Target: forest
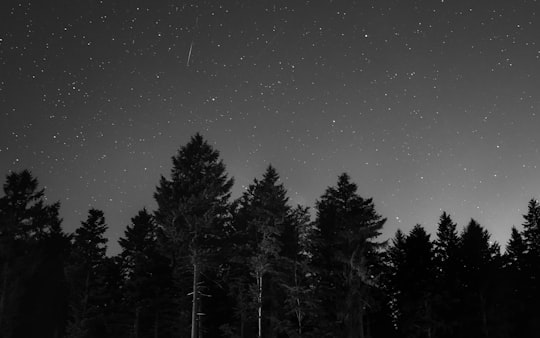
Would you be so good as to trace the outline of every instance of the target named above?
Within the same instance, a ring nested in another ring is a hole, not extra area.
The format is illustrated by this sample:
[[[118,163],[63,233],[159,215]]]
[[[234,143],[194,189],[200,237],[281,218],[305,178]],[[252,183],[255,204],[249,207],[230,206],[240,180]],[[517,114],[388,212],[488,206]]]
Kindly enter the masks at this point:
[[[540,330],[540,205],[535,199],[530,201],[520,229],[509,227],[510,238],[504,249],[491,241],[488,230],[474,220],[460,228],[445,211],[440,217],[436,233],[431,235],[419,224],[406,234],[399,230],[386,242],[379,238],[386,219],[376,211],[374,200],[359,195],[357,186],[346,173],[341,174],[334,185],[327,188],[314,205],[313,216],[308,206],[291,205],[276,168],[269,166],[235,201],[230,197],[233,184],[219,152],[197,133],[172,158],[172,172],[158,181],[153,197],[157,204],[156,210],[141,209],[131,220],[119,242],[121,250],[116,256],[107,255],[107,222],[103,211],[92,208],[73,234],[63,230],[58,203],[48,204],[37,178],[28,170],[7,173],[0,203],[0,337],[84,338],[89,337],[139,338],[178,337],[358,337],[362,338],[395,337],[443,338],[448,337],[537,337]]]

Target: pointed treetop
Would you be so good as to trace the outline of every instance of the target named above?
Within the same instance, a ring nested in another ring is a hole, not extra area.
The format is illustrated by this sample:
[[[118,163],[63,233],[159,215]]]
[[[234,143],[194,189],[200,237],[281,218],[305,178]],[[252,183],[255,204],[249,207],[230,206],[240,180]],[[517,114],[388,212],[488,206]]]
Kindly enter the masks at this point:
[[[393,239],[392,240],[392,245],[397,247],[397,246],[402,244],[405,242],[406,238],[405,234],[400,230],[402,229],[398,229],[395,234]]]
[[[425,239],[429,240],[430,239],[430,235],[429,235],[421,224],[416,224],[411,230],[407,238],[414,238]]]
[[[449,247],[457,245],[458,239],[459,241],[459,236],[457,231],[457,227],[456,222],[455,224],[448,213],[445,212],[440,216],[437,231],[437,237],[436,244],[442,248],[449,249]]]
[[[527,214],[523,215],[525,221],[523,224],[523,236],[526,242],[529,247],[529,249],[540,252],[540,203],[535,199],[531,199],[528,204],[528,209]]]
[[[34,201],[41,199],[44,195],[44,189],[37,190],[38,186],[38,182],[37,178],[34,178],[29,170],[24,170],[20,172],[12,172],[7,175],[6,181],[3,186],[4,193],[6,198],[10,199],[25,200],[29,202]]]
[[[514,227],[512,227],[511,232],[511,236],[508,242],[506,250],[506,255],[511,262],[516,262],[520,260],[527,249],[526,245],[520,232]]]
[[[155,241],[155,225],[153,216],[144,208],[139,211],[137,215],[131,218],[131,224],[128,225],[124,233],[124,237],[119,239],[119,244],[124,251],[136,251],[141,249],[146,243]]]

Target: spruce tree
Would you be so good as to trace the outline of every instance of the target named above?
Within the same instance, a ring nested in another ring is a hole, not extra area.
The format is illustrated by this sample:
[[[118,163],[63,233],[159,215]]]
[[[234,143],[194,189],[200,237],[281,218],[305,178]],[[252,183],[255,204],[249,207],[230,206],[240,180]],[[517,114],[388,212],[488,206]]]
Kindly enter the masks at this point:
[[[460,235],[460,255],[461,265],[460,278],[462,283],[461,294],[461,312],[460,321],[461,329],[457,334],[462,337],[488,337],[492,334],[490,330],[498,316],[497,311],[499,306],[494,292],[499,287],[496,283],[502,274],[499,268],[501,262],[498,244],[490,242],[490,236],[487,230],[474,220],[471,220]]]
[[[401,315],[401,301],[400,296],[406,288],[407,277],[405,268],[406,248],[406,237],[402,231],[398,229],[393,237],[389,246],[386,251],[384,259],[386,268],[383,277],[383,288],[388,297],[388,306],[390,310],[393,327],[396,330],[401,326]]]
[[[292,228],[295,234],[295,240],[290,242],[295,244],[287,246],[289,251],[282,255],[283,276],[281,282],[285,292],[285,301],[282,306],[286,316],[281,325],[284,329],[285,333],[290,337],[302,337],[310,334],[312,329],[315,324],[314,319],[314,314],[316,306],[316,302],[313,289],[314,281],[312,277],[311,260],[312,238],[312,225],[308,207],[297,206],[291,213],[290,217]]]
[[[236,275],[235,295],[239,308],[241,333],[261,337],[265,331],[269,333],[277,329],[274,324],[279,320],[278,315],[279,297],[277,297],[279,285],[279,264],[282,258],[283,240],[286,228],[290,226],[288,219],[290,212],[285,188],[279,181],[279,176],[275,168],[269,165],[261,180],[255,179],[240,198],[234,224],[236,233],[235,238],[236,248],[235,257],[237,276]],[[254,317],[256,318],[256,332],[251,333],[245,332],[246,321]],[[247,269],[249,275],[241,272],[242,266]],[[250,311],[255,311],[255,316],[247,314]],[[289,237],[293,237],[293,243],[295,236],[288,233]]]
[[[523,272],[523,284],[521,288],[525,298],[523,301],[525,317],[522,331],[525,337],[533,337],[540,329],[540,311],[537,306],[540,301],[540,271],[538,268],[540,265],[540,204],[536,199],[531,199],[528,204],[527,214],[523,215],[524,221],[523,225],[522,238],[525,246],[525,250],[521,260],[518,264],[521,268]]]
[[[71,338],[80,337],[96,337],[105,334],[103,311],[105,305],[99,295],[103,292],[102,274],[106,263],[107,240],[105,233],[108,227],[106,223],[103,211],[93,208],[88,211],[87,220],[82,222],[80,227],[75,232],[69,262],[66,271],[70,288],[70,319],[67,336]]]
[[[435,271],[433,247],[430,237],[422,226],[417,224],[410,232],[405,241],[405,249],[404,266],[401,272],[402,279],[400,282],[402,288],[399,293],[398,300],[399,315],[398,328],[402,335],[408,337],[434,337],[437,326],[435,321],[433,305],[434,295],[433,289],[435,278]]]
[[[437,267],[434,293],[435,293],[434,305],[437,319],[440,324],[439,333],[440,337],[455,337],[458,324],[459,315],[461,311],[459,301],[461,292],[459,274],[461,264],[459,254],[460,241],[456,223],[453,222],[449,214],[444,211],[439,220],[436,237],[434,244],[435,263]]]
[[[531,335],[526,333],[528,325],[528,317],[532,314],[526,310],[530,297],[528,293],[528,273],[526,263],[526,259],[527,247],[522,235],[515,227],[511,227],[511,236],[508,242],[504,256],[504,266],[505,286],[504,290],[505,318],[506,326],[510,336],[517,337],[530,337]]]
[[[228,178],[223,161],[219,159],[219,152],[207,143],[200,134],[195,134],[186,145],[182,147],[172,159],[173,166],[169,180],[162,176],[154,196],[158,205],[158,209],[155,214],[157,222],[163,235],[163,242],[164,253],[171,259],[176,275],[181,276],[185,270],[189,269],[192,277],[191,288],[191,337],[196,338],[203,328],[200,324],[199,315],[205,309],[201,309],[201,276],[214,268],[214,261],[220,255],[221,240],[224,235],[224,224],[228,216],[228,206],[233,180]],[[186,326],[183,322],[178,326]]]
[[[12,172],[7,175],[3,188],[4,195],[0,199],[0,330],[4,337],[32,335],[38,333],[43,337],[51,337],[55,334],[62,334],[65,323],[65,281],[62,268],[65,253],[69,244],[67,235],[63,232],[59,215],[60,203],[46,204],[44,190],[38,188],[38,181],[27,169],[20,172]],[[35,304],[36,300],[41,300],[41,304]]]
[[[131,224],[127,226],[123,237],[118,240],[122,250],[120,254],[123,275],[125,276],[125,284],[123,296],[131,317],[129,330],[134,338],[156,335],[167,330],[164,326],[169,318],[166,309],[173,305],[168,298],[173,298],[170,280],[172,276],[169,266],[169,261],[160,252],[157,240],[157,228],[153,216],[145,208],[131,219]]]
[[[317,233],[313,253],[313,265],[317,280],[318,308],[318,328],[320,336],[364,337],[366,333],[365,316],[372,303],[371,292],[375,285],[375,277],[373,273],[373,266],[378,258],[378,250],[382,246],[374,241],[379,235],[385,221],[375,210],[372,199],[365,199],[357,194],[357,186],[350,181],[350,177],[346,173],[338,176],[338,181],[336,187],[329,187],[316,203],[317,215],[315,223]]]

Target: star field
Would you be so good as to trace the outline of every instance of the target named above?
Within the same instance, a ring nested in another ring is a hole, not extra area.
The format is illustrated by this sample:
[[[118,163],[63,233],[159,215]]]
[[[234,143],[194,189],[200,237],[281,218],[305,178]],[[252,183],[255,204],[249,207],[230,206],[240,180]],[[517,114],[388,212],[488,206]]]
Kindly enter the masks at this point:
[[[533,0],[491,1],[250,1],[121,1],[84,1],[31,2],[5,1],[0,7],[0,173],[28,168],[37,176],[50,201],[61,200],[65,230],[74,231],[90,207],[103,208],[109,225],[112,250],[132,216],[143,206],[154,208],[152,196],[161,174],[167,176],[171,166],[170,157],[196,132],[201,132],[221,153],[230,174],[235,177],[235,197],[271,163],[277,168],[293,202],[310,206],[344,170],[358,183],[361,196],[373,197],[377,210],[388,219],[384,236],[392,235],[398,227],[407,231],[417,222],[432,230],[444,209],[462,226],[472,216],[490,231],[494,239],[505,245],[512,225],[519,225],[529,199],[540,196],[539,112],[540,104],[540,29],[536,13],[540,5]]]

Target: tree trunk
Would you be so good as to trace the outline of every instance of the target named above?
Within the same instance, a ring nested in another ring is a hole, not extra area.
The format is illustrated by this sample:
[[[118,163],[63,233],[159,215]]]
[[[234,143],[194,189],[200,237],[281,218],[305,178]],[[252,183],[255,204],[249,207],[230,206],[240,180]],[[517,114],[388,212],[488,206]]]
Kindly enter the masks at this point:
[[[198,328],[197,322],[198,300],[198,279],[199,275],[198,264],[194,258],[193,267],[193,275],[192,298],[192,307],[191,330],[191,338],[197,338]]]
[[[258,272],[257,280],[258,290],[258,297],[257,295],[258,301],[258,338],[262,338],[262,286],[263,281],[262,276],[262,272]]]
[[[358,336],[359,338],[363,338],[365,337],[364,330],[364,312],[363,308],[359,310],[358,317]],[[363,304],[360,304],[361,307],[363,307]]]
[[[141,306],[137,306],[135,310],[135,313],[133,327],[133,336],[134,338],[138,338],[139,336],[139,322]]]
[[[244,334],[245,320],[244,316],[245,316],[243,312],[241,315],[240,332],[240,337],[243,338],[244,338]]]
[[[482,316],[482,330],[485,338],[487,338],[489,337],[489,333],[488,324],[486,307],[485,302],[486,304],[485,299],[482,294],[483,293],[480,293],[480,297]]]
[[[83,298],[82,315],[84,319],[86,316],[89,298],[90,286],[90,272],[88,269],[86,276],[85,282],[85,286]]]
[[[154,338],[158,338],[159,328],[159,312],[156,311],[155,315],[154,326]]]
[[[297,266],[297,262],[295,260],[294,273],[294,281],[297,292],[296,297],[296,302],[297,308],[295,312],[296,314],[298,329],[298,334],[301,338],[302,334],[302,326],[303,314],[301,308],[301,303],[300,299],[298,295],[300,288],[298,280]]]
[[[3,265],[2,274],[3,272],[2,281],[2,287],[0,297],[0,329],[3,329],[3,325],[5,304],[5,300],[7,292],[7,283],[9,266],[8,265],[8,261],[6,260]]]

